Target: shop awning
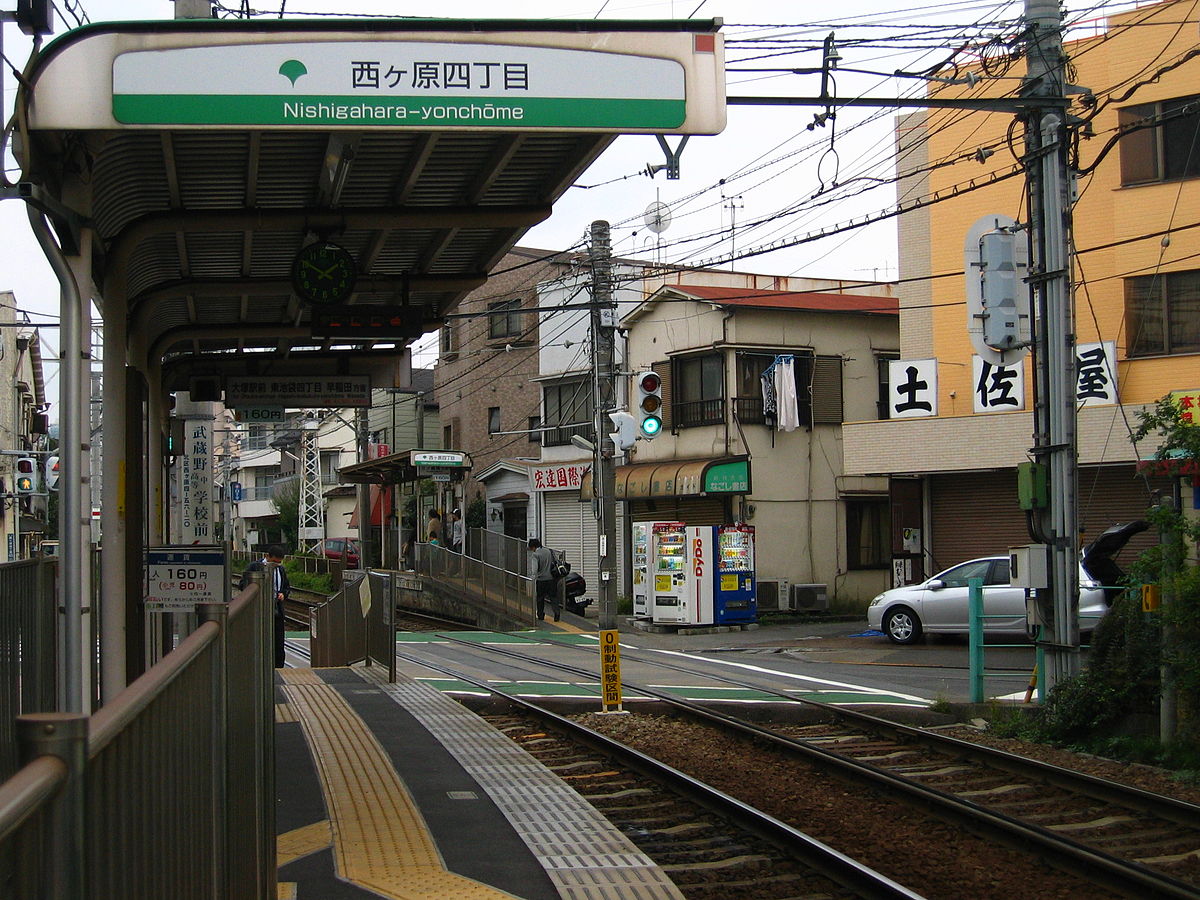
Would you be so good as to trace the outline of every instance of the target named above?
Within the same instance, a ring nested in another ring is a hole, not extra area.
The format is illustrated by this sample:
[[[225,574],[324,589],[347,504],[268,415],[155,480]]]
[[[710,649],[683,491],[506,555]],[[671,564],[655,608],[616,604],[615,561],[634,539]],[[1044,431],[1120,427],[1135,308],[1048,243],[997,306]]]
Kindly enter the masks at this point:
[[[744,455],[703,460],[665,460],[616,467],[615,497],[620,500],[660,497],[701,496],[750,493],[751,489],[750,459]],[[581,496],[586,499],[594,497],[590,470],[583,478]]]

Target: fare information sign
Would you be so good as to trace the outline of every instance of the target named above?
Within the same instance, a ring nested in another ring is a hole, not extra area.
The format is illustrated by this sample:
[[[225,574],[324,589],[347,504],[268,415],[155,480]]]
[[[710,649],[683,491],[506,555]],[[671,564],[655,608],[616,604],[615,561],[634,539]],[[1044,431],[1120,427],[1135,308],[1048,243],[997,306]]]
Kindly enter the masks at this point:
[[[147,610],[157,612],[191,612],[198,603],[226,602],[229,583],[225,551],[222,547],[184,546],[151,547],[147,553],[147,589],[145,604]]]
[[[357,407],[369,407],[371,402],[371,385],[369,376],[347,375],[326,376],[238,376],[228,378],[225,385],[225,406],[237,409],[246,408]]]

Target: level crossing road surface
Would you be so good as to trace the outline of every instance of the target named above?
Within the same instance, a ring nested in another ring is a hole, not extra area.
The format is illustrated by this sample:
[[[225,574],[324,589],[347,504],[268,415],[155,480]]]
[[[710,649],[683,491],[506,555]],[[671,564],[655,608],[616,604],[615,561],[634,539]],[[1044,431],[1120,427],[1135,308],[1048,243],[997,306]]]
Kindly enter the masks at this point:
[[[935,702],[967,703],[971,693],[966,639],[934,636],[921,644],[900,647],[867,630],[864,622],[802,622],[763,626],[755,630],[702,635],[656,634],[639,631],[621,619],[622,675],[625,681],[662,688],[692,699],[749,703],[778,702],[778,698],[753,691],[754,687],[834,704],[925,707]],[[598,681],[539,666],[536,659],[587,667],[598,664],[598,655],[558,645],[596,647],[595,621],[565,614],[561,623],[544,623],[541,629],[507,635],[491,632],[399,633],[396,646],[407,656],[430,659],[527,696],[598,696]],[[989,649],[985,654],[986,668],[1023,674],[985,677],[985,697],[1020,701],[1025,697],[1033,670],[1033,645]],[[476,690],[401,658],[398,670],[447,692]],[[478,651],[451,639],[528,654],[528,662]],[[652,665],[653,660],[685,667],[710,677],[665,670]],[[295,648],[303,648],[307,635],[297,633],[288,638]],[[740,681],[752,688],[728,685],[726,679]],[[293,664],[308,665],[300,655]]]

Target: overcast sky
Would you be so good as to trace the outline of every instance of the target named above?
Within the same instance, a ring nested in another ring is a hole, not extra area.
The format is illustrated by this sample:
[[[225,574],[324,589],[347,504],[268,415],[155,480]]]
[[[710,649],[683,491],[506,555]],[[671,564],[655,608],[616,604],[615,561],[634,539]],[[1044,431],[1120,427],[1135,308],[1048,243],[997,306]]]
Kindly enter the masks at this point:
[[[890,161],[892,111],[843,107],[834,122],[808,129],[819,110],[810,107],[730,108],[727,130],[717,137],[693,137],[681,154],[681,179],[649,178],[641,170],[665,160],[654,136],[621,137],[558,203],[553,217],[523,238],[523,245],[558,251],[581,243],[595,218],[613,223],[614,252],[626,256],[720,266],[773,274],[885,281],[896,276],[895,230],[893,221],[730,263],[730,257],[883,211],[895,202]],[[1022,3],[945,2],[901,8],[883,0],[843,0],[836,4],[774,0],[587,0],[511,0],[502,11],[509,18],[722,18],[726,24],[729,95],[813,96],[820,90],[820,75],[746,70],[821,66],[820,51],[786,52],[774,43],[757,47],[746,39],[776,38],[818,47],[831,30],[836,34],[842,69],[863,69],[877,74],[839,73],[833,86],[839,96],[869,95],[880,97],[911,95],[924,89],[918,80],[888,76],[898,68],[916,71],[947,57],[951,44],[927,47],[951,32],[946,26],[994,22],[996,35],[1021,12]],[[32,237],[20,202],[0,203],[0,288],[15,291],[19,309],[29,310],[35,322],[56,322],[59,288]],[[347,13],[494,18],[498,4],[455,0],[396,2],[285,0],[288,16],[329,9]],[[81,10],[92,21],[172,18],[175,4],[164,0],[57,0],[59,35]],[[12,23],[5,23],[3,47],[8,60],[19,66],[28,57],[30,42]],[[644,226],[645,209],[656,200],[672,208],[672,224],[658,237]],[[10,114],[15,90],[12,74],[4,73],[5,119]],[[834,186],[851,182],[871,189],[854,197],[841,196]],[[282,0],[262,0],[251,8],[278,11]],[[932,42],[915,29],[924,25],[941,30]],[[49,392],[56,401],[56,366],[51,365]],[[826,9],[836,12],[836,20],[811,21]],[[47,331],[47,343],[57,348],[57,334]],[[1096,1],[1092,8],[1117,6]]]

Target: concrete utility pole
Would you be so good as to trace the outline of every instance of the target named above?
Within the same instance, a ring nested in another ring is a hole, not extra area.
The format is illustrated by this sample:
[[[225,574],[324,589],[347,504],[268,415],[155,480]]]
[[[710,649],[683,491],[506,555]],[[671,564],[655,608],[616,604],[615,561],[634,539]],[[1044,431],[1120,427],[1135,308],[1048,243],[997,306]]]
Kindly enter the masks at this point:
[[[1076,425],[1076,362],[1070,250],[1071,221],[1070,182],[1061,15],[1058,0],[1026,0],[1027,76],[1020,96],[1044,101],[1028,105],[1026,139],[1031,217],[1031,282],[1033,286],[1032,320],[1035,324],[1035,456],[1048,467],[1050,494],[1049,506],[1041,521],[1041,530],[1049,546],[1049,602],[1041,608],[1049,614],[1049,634],[1042,637],[1046,660],[1045,691],[1079,673],[1077,456]]]
[[[370,484],[359,484],[357,488],[359,539],[361,560],[360,564],[363,570],[378,564],[375,554],[371,522],[372,514]],[[370,459],[369,442],[369,429],[368,410],[360,407],[357,411],[358,439],[358,461],[362,462]]]
[[[616,629],[616,560],[615,446],[610,434],[608,413],[614,408],[615,386],[614,360],[615,306],[612,299],[610,230],[608,221],[598,220],[591,224],[591,271],[592,293],[591,324],[593,357],[595,442],[593,472],[593,484],[598,504],[599,545],[599,630]]]

